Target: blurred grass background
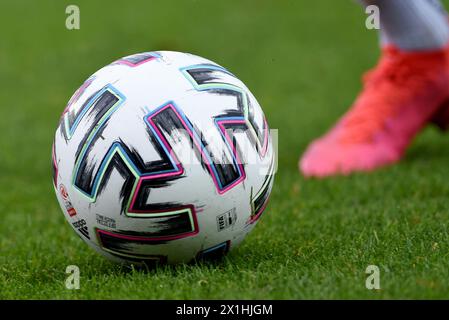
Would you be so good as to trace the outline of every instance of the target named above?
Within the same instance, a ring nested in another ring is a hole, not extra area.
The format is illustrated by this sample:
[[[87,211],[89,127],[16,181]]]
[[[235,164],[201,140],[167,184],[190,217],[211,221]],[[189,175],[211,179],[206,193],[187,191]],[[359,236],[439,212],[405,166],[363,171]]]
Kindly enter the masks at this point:
[[[448,228],[449,168],[449,137],[429,128],[417,139],[401,164],[370,174],[306,182],[297,171],[297,159],[311,139],[321,134],[347,109],[359,89],[361,73],[375,64],[378,54],[377,32],[366,30],[363,10],[352,1],[317,0],[313,1],[207,1],[203,0],[167,1],[68,1],[52,0],[30,1],[2,1],[0,10],[0,298],[55,298],[59,299],[120,298],[268,299],[337,298],[447,298],[449,294]],[[146,272],[123,269],[108,262],[88,248],[75,234],[65,220],[55,199],[50,172],[51,144],[60,114],[71,95],[91,73],[120,57],[140,51],[173,50],[193,53],[210,59],[228,68],[248,85],[263,107],[271,127],[279,129],[279,170],[270,204],[262,220],[244,243],[220,264],[168,267]],[[381,290],[371,292],[365,288],[365,268],[370,264],[379,265],[381,272]],[[71,263],[81,268],[81,289],[76,291],[65,290],[65,269]],[[65,7],[76,3],[81,9],[81,29],[70,31],[65,28]]]

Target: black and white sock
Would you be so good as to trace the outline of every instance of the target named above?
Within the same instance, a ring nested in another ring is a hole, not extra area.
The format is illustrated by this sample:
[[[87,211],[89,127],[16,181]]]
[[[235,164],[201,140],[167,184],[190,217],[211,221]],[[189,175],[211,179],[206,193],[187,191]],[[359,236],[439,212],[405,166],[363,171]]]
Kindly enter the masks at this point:
[[[448,44],[449,40],[449,25],[447,13],[439,0],[360,0],[364,6],[373,5],[378,6],[380,14],[380,35],[382,44],[392,44],[405,51],[415,51],[434,50],[442,48]]]

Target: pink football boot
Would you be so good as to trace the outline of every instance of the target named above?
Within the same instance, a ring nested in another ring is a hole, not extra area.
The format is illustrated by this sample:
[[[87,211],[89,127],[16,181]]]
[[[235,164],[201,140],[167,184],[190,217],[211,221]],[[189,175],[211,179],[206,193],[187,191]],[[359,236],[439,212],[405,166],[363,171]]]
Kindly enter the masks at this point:
[[[429,121],[433,120],[441,127],[445,127],[445,115],[449,124],[449,103],[447,109],[442,108],[449,100],[449,93],[448,50],[442,50],[427,52],[404,52],[392,47],[383,48],[383,53],[378,65],[364,76],[364,86],[362,91],[351,108],[337,123],[330,131],[310,145],[302,157],[299,164],[300,170],[306,177],[323,177],[337,175],[345,175],[359,171],[371,171],[380,167],[398,162],[404,154],[407,147],[415,136]]]

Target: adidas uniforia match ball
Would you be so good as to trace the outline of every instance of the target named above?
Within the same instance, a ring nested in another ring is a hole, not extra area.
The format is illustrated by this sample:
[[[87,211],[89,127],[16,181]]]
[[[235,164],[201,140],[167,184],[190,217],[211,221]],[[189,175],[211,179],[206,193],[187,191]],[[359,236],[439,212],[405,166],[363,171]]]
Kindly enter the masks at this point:
[[[228,70],[206,59],[189,54],[174,52],[150,52],[129,56],[118,60],[96,72],[78,89],[68,103],[56,132],[53,149],[53,180],[58,200],[68,221],[82,239],[96,250],[114,261],[129,263],[176,263],[221,256],[240,243],[256,224],[266,206],[272,187],[275,168],[275,154],[267,122],[258,103],[247,87]]]

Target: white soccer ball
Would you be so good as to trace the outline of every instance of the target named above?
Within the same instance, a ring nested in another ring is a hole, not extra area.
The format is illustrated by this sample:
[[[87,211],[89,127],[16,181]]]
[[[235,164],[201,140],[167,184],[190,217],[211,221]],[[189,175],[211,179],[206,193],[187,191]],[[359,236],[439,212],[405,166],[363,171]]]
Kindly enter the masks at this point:
[[[189,54],[174,52],[148,52],[125,57],[97,71],[75,93],[68,103],[56,132],[53,150],[54,185],[58,199],[67,219],[79,236],[93,248],[114,261],[130,263],[178,263],[222,255],[240,243],[253,228],[264,210],[272,187],[275,168],[275,155],[267,123],[259,104],[245,85],[226,69],[206,59]]]

